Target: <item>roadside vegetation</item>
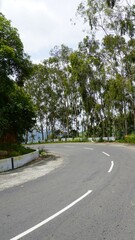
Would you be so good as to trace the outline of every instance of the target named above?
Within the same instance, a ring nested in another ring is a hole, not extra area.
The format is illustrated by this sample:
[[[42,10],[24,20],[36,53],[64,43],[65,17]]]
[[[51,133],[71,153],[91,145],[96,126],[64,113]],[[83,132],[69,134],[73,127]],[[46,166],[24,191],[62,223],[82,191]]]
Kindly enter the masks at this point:
[[[35,150],[28,148],[25,147],[21,145],[17,144],[3,144],[5,145],[0,145],[0,159],[12,157],[18,156],[30,153],[31,152],[35,151]]]
[[[135,144],[135,134],[130,134],[132,135],[127,135],[124,137],[124,141],[127,143],[131,143]]]
[[[4,152],[4,156],[14,156],[26,153],[29,151],[20,145],[23,139],[23,135],[32,128],[35,123],[36,114],[35,113],[34,105],[29,95],[24,88],[24,81],[29,78],[32,73],[33,66],[28,55],[24,52],[23,45],[18,34],[17,29],[13,28],[10,21],[9,22],[1,12],[0,14],[0,148],[1,152],[0,154],[0,158],[2,158]]]
[[[121,1],[105,1],[99,0],[89,1],[85,0],[78,8],[78,13],[89,26],[89,32],[83,40],[78,45],[78,49],[74,51],[69,47],[64,45],[56,46],[51,50],[50,57],[46,59],[40,64],[34,66],[33,76],[26,81],[24,85],[27,91],[32,97],[37,109],[37,129],[41,132],[42,136],[41,142],[45,140],[44,131],[46,132],[48,141],[60,137],[66,133],[67,138],[78,138],[81,131],[84,139],[90,137],[94,138],[98,137],[102,140],[105,137],[115,136],[117,140],[124,139],[124,136],[134,133],[135,129],[135,37],[135,21],[134,17],[135,11],[135,5],[126,3],[121,5]]]

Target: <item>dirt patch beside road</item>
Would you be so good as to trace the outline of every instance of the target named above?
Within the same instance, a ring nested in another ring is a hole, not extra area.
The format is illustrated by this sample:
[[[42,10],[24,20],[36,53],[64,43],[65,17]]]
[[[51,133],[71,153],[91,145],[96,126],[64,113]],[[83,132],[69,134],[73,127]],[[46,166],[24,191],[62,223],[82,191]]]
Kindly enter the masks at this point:
[[[37,159],[28,164],[23,167],[10,171],[2,173],[0,173],[0,191],[15,186],[20,185],[24,186],[22,184],[28,181],[36,179],[49,173],[60,166],[62,164],[63,160],[59,155],[55,154],[46,154],[46,156],[44,157],[40,157]]]

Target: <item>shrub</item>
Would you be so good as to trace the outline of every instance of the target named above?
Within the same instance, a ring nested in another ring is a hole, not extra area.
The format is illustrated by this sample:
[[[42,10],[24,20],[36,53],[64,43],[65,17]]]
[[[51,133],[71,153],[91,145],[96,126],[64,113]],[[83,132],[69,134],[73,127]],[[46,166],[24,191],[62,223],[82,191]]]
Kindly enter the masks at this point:
[[[29,153],[34,151],[34,150],[29,148],[25,148],[24,146],[16,144],[6,144],[2,145],[1,143],[0,148],[1,155],[0,153],[0,159],[11,157],[22,155]],[[4,153],[5,151],[6,153],[6,154]],[[2,153],[3,151],[3,155]]]
[[[126,143],[135,143],[135,134],[130,134],[132,135],[126,135],[125,138],[124,138]]]

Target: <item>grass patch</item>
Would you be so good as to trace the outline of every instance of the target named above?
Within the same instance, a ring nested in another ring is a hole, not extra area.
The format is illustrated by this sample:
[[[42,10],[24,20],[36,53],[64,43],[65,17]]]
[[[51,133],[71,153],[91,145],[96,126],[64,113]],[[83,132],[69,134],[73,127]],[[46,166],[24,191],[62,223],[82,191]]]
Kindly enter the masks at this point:
[[[126,135],[124,138],[125,142],[128,143],[134,143],[135,145],[135,134],[130,134],[132,135]]]
[[[36,150],[34,150],[29,148],[25,148],[24,146],[16,144],[2,144],[4,145],[0,145],[0,159],[9,158],[9,157],[13,157],[26,154],[32,152]]]

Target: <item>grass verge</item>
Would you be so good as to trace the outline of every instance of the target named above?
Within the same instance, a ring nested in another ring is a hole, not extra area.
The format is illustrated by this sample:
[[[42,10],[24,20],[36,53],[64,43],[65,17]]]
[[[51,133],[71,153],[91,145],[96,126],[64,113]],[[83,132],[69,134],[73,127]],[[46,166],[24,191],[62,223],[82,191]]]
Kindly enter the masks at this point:
[[[1,144],[0,147],[0,159],[9,158],[9,157],[13,157],[26,154],[32,152],[36,150],[34,150],[29,148],[25,148],[24,146],[16,144]]]

